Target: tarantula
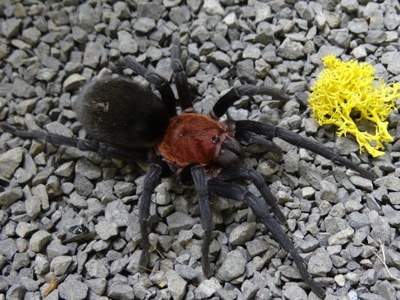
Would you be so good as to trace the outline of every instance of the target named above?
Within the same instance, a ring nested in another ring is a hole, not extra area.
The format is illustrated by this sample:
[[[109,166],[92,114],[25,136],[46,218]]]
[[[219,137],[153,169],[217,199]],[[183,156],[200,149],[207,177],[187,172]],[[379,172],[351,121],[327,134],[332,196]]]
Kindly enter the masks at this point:
[[[143,267],[147,265],[149,252],[148,221],[152,193],[162,177],[177,173],[184,184],[192,184],[199,198],[201,221],[204,231],[201,262],[204,274],[209,278],[211,271],[208,254],[213,225],[209,199],[209,193],[246,203],[270,232],[272,236],[293,258],[304,280],[321,299],[325,294],[324,290],[312,279],[307,271],[305,263],[280,225],[270,214],[269,206],[280,223],[285,223],[286,219],[261,175],[242,164],[243,152],[240,141],[251,144],[278,137],[292,144],[306,148],[327,158],[355,170],[367,178],[372,178],[371,174],[351,161],[341,157],[329,149],[311,140],[282,128],[250,120],[220,122],[219,118],[223,116],[232,104],[244,96],[268,94],[277,99],[287,100],[289,98],[279,90],[271,87],[246,85],[233,88],[218,100],[208,115],[193,112],[190,98],[187,78],[181,60],[179,36],[174,35],[171,51],[171,65],[178,95],[178,102],[183,112],[178,115],[176,111],[177,101],[169,83],[166,79],[128,57],[120,60],[121,67],[133,70],[137,74],[142,76],[160,92],[161,99],[149,89],[123,76],[104,78],[95,80],[85,86],[73,106],[78,118],[91,140],[71,138],[45,132],[19,130],[7,124],[2,125],[3,130],[24,138],[42,139],[53,144],[73,146],[85,151],[94,151],[102,155],[121,159],[127,161],[147,161],[151,163],[144,181],[144,187],[139,202],[139,212],[142,254],[139,265]],[[250,180],[258,189],[263,199],[257,197],[237,182],[241,180]]]

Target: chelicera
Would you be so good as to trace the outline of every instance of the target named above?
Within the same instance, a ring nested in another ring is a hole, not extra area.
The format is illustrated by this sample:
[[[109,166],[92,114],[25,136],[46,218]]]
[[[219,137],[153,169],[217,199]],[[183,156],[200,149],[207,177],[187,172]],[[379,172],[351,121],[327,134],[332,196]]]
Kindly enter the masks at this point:
[[[198,197],[202,225],[204,229],[201,262],[204,274],[208,277],[212,274],[208,255],[213,225],[208,193],[246,203],[258,218],[268,229],[272,236],[286,251],[290,253],[304,280],[319,297],[324,297],[325,291],[309,274],[304,261],[279,223],[271,215],[270,208],[280,223],[286,223],[285,217],[261,175],[254,170],[243,165],[243,150],[241,144],[263,143],[269,139],[278,137],[292,144],[306,148],[333,161],[344,165],[358,172],[364,177],[372,179],[373,175],[353,162],[338,155],[326,147],[285,129],[259,122],[247,120],[239,121],[218,121],[233,103],[244,96],[259,95],[269,95],[276,99],[287,100],[287,96],[273,87],[245,85],[233,88],[217,101],[208,116],[193,112],[187,79],[180,57],[180,46],[179,37],[174,35],[171,51],[171,65],[178,95],[176,99],[168,81],[130,58],[125,58],[120,61],[120,65],[143,77],[158,89],[161,99],[149,89],[121,75],[94,80],[83,88],[74,106],[77,117],[91,139],[70,138],[50,133],[20,130],[7,124],[2,125],[3,130],[24,138],[43,139],[53,144],[73,146],[85,151],[94,151],[104,156],[114,157],[128,161],[150,161],[150,166],[144,181],[144,187],[139,202],[139,213],[142,254],[139,264],[143,268],[147,267],[150,244],[148,220],[150,212],[151,195],[163,176],[168,176],[174,172],[179,175],[183,183],[193,185]],[[263,198],[258,198],[239,183],[244,180],[250,180],[258,189]],[[181,107],[182,113],[178,115],[176,111],[177,104]]]

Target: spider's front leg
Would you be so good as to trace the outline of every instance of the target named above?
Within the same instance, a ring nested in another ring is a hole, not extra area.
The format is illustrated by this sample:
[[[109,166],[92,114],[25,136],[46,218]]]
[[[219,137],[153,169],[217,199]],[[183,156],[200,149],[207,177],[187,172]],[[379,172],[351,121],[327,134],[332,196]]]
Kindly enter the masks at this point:
[[[173,79],[176,85],[176,86],[181,107],[183,111],[192,107],[191,99],[189,90],[189,86],[186,73],[181,60],[181,49],[179,35],[174,33],[173,37],[173,41],[171,51],[171,65],[173,72]]]
[[[263,86],[246,85],[242,86],[235,87],[230,90],[217,101],[212,110],[212,112],[216,118],[220,118],[225,114],[229,107],[233,105],[235,101],[240,100],[243,96],[264,95],[269,95],[277,99],[288,101],[289,97],[282,92],[281,90],[274,87],[268,86]]]
[[[236,121],[236,130],[238,133],[243,132],[251,132],[257,134],[263,135],[272,140],[273,137],[278,137],[284,140],[293,145],[304,148],[320,155],[336,163],[339,163],[347,167],[356,171],[362,175],[362,176],[371,180],[374,180],[375,178],[374,174],[362,168],[355,163],[337,154],[328,148],[308,138],[305,138],[297,134],[285,129],[280,127],[274,126],[270,124],[247,120],[241,121]]]
[[[199,197],[199,204],[202,226],[204,230],[204,234],[202,246],[202,268],[205,276],[208,278],[211,276],[211,272],[209,258],[209,247],[211,242],[211,238],[212,230],[214,229],[211,210],[209,201],[208,186],[206,174],[204,168],[199,165],[193,165],[190,170],[195,189]]]
[[[304,261],[295,248],[292,242],[276,221],[271,217],[266,203],[258,198],[253,194],[240,185],[224,182],[218,179],[212,179],[208,181],[209,190],[217,194],[217,195],[246,203],[252,210],[257,217],[268,229],[275,240],[284,248],[286,252],[290,253],[303,279],[311,288],[316,295],[322,299],[325,297],[325,292],[320,285],[311,278],[308,272]]]

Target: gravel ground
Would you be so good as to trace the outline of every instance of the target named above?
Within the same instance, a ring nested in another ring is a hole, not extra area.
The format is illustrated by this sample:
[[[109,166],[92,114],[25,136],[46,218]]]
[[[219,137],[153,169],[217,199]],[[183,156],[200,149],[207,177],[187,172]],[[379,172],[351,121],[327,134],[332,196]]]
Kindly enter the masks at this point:
[[[400,299],[400,241],[398,230],[400,223],[400,129],[398,112],[392,112],[389,121],[390,133],[396,138],[383,156],[373,159],[365,153],[360,154],[353,138],[337,138],[333,127],[320,128],[311,117],[307,105],[309,89],[322,67],[321,58],[330,52],[343,59],[354,58],[374,64],[379,77],[387,81],[400,81],[400,7],[396,0],[377,1],[359,0],[282,1],[197,0],[131,1],[27,1],[2,0],[0,4],[0,120],[32,129],[41,129],[68,136],[85,136],[70,106],[83,84],[121,56],[131,55],[146,65],[151,65],[166,78],[170,78],[170,45],[172,32],[180,32],[186,68],[196,101],[195,110],[207,112],[222,92],[236,84],[273,84],[285,88],[291,99],[286,104],[263,97],[240,100],[227,112],[232,119],[253,119],[274,124],[314,138],[374,172],[379,178],[373,182],[308,151],[291,146],[278,139],[274,140],[281,149],[281,153],[252,153],[244,162],[264,175],[288,219],[287,231],[308,264],[309,273],[327,290],[327,299]],[[151,255],[152,273],[138,272],[138,259],[141,253],[137,206],[146,166],[125,163],[64,146],[58,147],[2,133],[0,137],[0,225],[0,299],[41,299],[48,293],[47,299],[316,299],[301,279],[292,261],[245,206],[223,199],[212,198],[216,228],[210,251],[216,275],[207,280],[202,276],[200,264],[202,231],[196,196],[191,188],[184,188],[173,178],[163,180],[156,190],[151,209],[152,239],[159,246]],[[387,269],[380,259],[384,251]]]

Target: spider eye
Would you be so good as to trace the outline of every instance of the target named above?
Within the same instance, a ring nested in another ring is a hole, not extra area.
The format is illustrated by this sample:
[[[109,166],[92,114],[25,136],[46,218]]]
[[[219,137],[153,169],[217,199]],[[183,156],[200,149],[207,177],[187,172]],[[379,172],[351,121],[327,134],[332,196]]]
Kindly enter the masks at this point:
[[[220,142],[220,137],[218,135],[214,135],[212,138],[212,143],[216,145],[217,144]]]

